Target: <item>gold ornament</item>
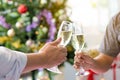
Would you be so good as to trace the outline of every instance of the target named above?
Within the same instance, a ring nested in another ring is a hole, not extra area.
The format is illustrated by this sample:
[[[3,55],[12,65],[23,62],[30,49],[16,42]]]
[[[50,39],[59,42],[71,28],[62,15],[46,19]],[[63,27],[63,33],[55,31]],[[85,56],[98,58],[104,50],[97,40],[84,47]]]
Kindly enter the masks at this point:
[[[14,42],[13,41],[12,46],[14,46],[16,48],[20,48],[21,47],[20,40],[18,40]]]
[[[40,32],[36,31],[35,34],[38,35],[39,33]]]
[[[29,1],[32,2],[32,0]]]
[[[9,37],[5,36],[1,36],[3,37],[0,37],[0,44],[2,44],[6,42],[7,41],[9,41]]]
[[[63,4],[64,0],[56,0],[56,4],[59,6]]]

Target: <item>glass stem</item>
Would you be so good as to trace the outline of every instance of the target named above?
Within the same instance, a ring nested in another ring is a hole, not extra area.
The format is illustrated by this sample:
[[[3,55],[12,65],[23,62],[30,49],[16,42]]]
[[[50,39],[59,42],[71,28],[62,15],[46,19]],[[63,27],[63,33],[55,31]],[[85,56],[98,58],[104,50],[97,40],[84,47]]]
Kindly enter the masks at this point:
[[[76,74],[76,76],[84,75],[85,69],[84,71],[83,67],[80,67],[80,69]]]

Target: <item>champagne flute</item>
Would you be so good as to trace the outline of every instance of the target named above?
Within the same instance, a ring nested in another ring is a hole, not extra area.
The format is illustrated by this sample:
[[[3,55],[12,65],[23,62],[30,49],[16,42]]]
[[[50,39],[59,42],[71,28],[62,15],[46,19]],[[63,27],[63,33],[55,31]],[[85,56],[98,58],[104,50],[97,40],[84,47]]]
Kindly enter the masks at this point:
[[[70,42],[72,34],[73,28],[72,23],[68,21],[63,21],[59,29],[58,33],[57,38],[60,38],[60,36],[62,40],[61,41],[59,45],[59,46],[63,46],[64,47]],[[53,67],[46,70],[48,70],[52,72],[61,74],[62,72],[57,68],[59,67],[55,66]]]
[[[72,38],[72,44],[74,48],[75,48],[77,52],[81,52],[83,49],[85,45],[85,41],[84,36],[82,25],[78,26],[78,24],[77,23],[73,23],[74,31]],[[82,68],[84,67],[80,67],[80,69],[76,74],[76,76],[85,76],[89,74],[90,73],[86,71]]]

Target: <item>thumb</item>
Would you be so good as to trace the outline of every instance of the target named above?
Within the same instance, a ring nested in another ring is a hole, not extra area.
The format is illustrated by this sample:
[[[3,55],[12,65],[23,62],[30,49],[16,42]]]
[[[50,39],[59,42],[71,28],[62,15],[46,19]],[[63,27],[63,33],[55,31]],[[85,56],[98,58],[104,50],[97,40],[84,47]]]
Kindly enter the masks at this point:
[[[60,38],[56,39],[55,41],[51,42],[51,44],[57,46],[59,43],[60,45],[60,43],[62,39]]]

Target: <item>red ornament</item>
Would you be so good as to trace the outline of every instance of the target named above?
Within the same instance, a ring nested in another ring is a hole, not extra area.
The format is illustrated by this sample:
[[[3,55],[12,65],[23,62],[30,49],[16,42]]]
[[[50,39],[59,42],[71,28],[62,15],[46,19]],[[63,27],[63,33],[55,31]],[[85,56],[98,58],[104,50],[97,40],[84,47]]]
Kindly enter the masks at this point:
[[[20,14],[26,13],[28,9],[26,5],[22,4],[17,8],[19,9],[17,9]]]

